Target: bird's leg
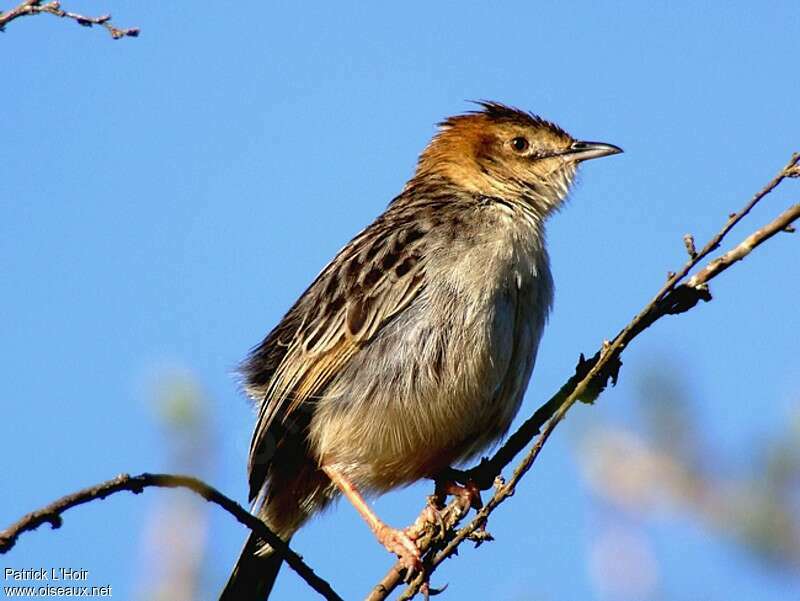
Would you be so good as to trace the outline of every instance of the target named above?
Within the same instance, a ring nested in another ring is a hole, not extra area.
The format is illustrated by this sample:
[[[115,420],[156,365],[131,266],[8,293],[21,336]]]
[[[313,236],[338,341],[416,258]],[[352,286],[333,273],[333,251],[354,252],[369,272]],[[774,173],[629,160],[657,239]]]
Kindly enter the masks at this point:
[[[330,479],[352,504],[369,526],[380,543],[388,550],[398,556],[409,574],[421,568],[420,552],[410,536],[406,532],[390,527],[379,518],[369,506],[364,498],[351,482],[339,471],[326,464],[321,468]]]
[[[435,479],[435,496],[440,499],[443,505],[447,495],[457,498],[464,506],[479,510],[483,505],[479,487],[472,481],[467,481],[463,486],[453,480],[445,479]]]

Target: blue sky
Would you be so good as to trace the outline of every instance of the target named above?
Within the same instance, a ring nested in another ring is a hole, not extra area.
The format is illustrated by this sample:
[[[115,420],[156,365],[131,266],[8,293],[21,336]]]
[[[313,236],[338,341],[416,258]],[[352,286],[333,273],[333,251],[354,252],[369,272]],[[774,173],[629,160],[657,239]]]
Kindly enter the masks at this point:
[[[379,213],[407,179],[437,120],[470,108],[467,99],[493,99],[522,107],[555,121],[577,137],[618,144],[626,154],[586,165],[568,207],[550,222],[549,240],[557,291],[555,307],[521,416],[529,414],[569,377],[579,352],[592,353],[626,323],[684,260],[683,233],[705,240],[800,148],[800,81],[795,70],[800,18],[796,2],[618,2],[400,3],[392,6],[237,2],[236,9],[192,3],[75,2],[63,7],[94,14],[111,11],[118,26],[141,26],[142,37],[113,42],[106,35],[46,16],[14,21],[2,36],[2,165],[0,184],[0,312],[2,316],[0,525],[67,492],[122,473],[173,468],[148,392],[154,377],[175,365],[194,373],[206,394],[218,458],[204,476],[242,503],[246,500],[245,460],[253,418],[231,375],[236,363],[274,324],[336,250]],[[658,324],[627,350],[620,384],[592,408],[578,407],[571,419],[629,422],[637,373],[653,367],[677,372],[697,401],[694,418],[713,446],[739,466],[749,463],[750,442],[781,428],[798,406],[800,368],[798,239],[781,235],[713,283],[714,302]],[[449,595],[470,599],[603,599],[586,568],[593,523],[591,502],[578,473],[571,423],[553,437],[516,497],[497,513],[489,526],[498,541],[450,562],[436,576]],[[94,584],[112,584],[121,599],[133,598],[142,578],[142,539],[148,512],[175,492],[150,490],[143,497],[121,496],[70,513],[58,533],[44,528],[23,538],[0,566],[72,565],[90,570]],[[792,599],[800,585],[797,575],[774,572],[716,538],[687,516],[652,523],[663,599]],[[362,596],[391,564],[352,509],[343,504],[299,533],[293,544],[347,599]],[[232,520],[214,511],[204,580],[209,600],[224,580],[246,532]],[[397,526],[412,520],[430,487],[425,483],[378,499],[377,509]],[[750,230],[797,199],[797,183],[790,182],[753,213]],[[303,584],[287,569],[279,580],[279,598],[306,598]],[[747,225],[732,232],[732,241],[749,234]]]

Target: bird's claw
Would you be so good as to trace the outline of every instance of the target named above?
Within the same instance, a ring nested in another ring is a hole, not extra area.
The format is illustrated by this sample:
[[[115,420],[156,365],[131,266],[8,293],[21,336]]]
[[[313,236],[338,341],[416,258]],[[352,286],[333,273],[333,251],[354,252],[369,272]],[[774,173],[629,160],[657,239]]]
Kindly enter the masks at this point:
[[[435,525],[440,533],[444,534],[447,528],[442,513],[443,506],[435,495],[428,497],[428,503],[426,507],[423,511],[423,517],[426,523],[433,525]]]
[[[415,572],[422,568],[421,556],[420,552],[413,539],[407,532],[384,525],[376,530],[376,535],[380,543],[390,552],[397,555],[402,565],[406,570],[406,580],[409,581]]]
[[[441,497],[448,495],[452,496],[460,500],[466,507],[470,507],[477,510],[481,509],[483,505],[480,489],[474,481],[467,481],[463,486],[451,480],[436,481],[436,494]]]

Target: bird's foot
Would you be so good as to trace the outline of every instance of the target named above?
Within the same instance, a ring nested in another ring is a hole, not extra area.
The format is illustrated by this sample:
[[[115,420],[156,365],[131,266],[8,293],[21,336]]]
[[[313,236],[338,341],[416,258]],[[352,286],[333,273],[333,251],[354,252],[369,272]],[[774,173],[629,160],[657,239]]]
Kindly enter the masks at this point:
[[[459,511],[465,512],[470,508],[478,509],[483,506],[479,488],[471,483],[464,486],[459,485],[451,480],[436,480],[435,492],[427,498],[426,506],[412,525],[405,529],[405,533],[414,541],[418,540],[426,536],[431,536],[435,539],[444,537],[447,533],[448,527],[455,515],[446,508],[447,495],[452,496],[456,498],[460,507]]]
[[[464,507],[470,507],[477,510],[483,507],[480,489],[474,481],[467,481],[463,486],[451,480],[436,480],[436,496],[441,500],[442,506],[447,495],[457,498]]]
[[[412,525],[404,530],[412,540],[416,541],[427,535],[441,536],[447,531],[446,521],[443,510],[444,506],[441,501],[440,497],[434,494],[429,496],[425,507]]]
[[[410,528],[407,531],[395,529],[385,524],[380,524],[375,530],[375,535],[379,542],[389,551],[398,556],[402,565],[406,570],[406,578],[409,579],[414,573],[422,568],[421,555],[419,550],[414,541],[416,537]]]

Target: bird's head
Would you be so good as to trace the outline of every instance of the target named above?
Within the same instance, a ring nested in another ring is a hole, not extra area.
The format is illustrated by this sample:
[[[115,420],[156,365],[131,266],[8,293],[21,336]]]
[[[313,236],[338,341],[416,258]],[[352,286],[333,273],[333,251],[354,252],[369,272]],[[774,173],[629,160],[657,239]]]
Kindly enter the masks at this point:
[[[576,140],[558,126],[535,115],[494,102],[479,102],[480,110],[448,118],[440,124],[440,130],[420,156],[415,178],[443,177],[471,193],[489,197],[497,197],[514,202],[523,202],[543,217],[559,206],[566,196],[580,162],[622,152],[620,148],[610,144]]]

